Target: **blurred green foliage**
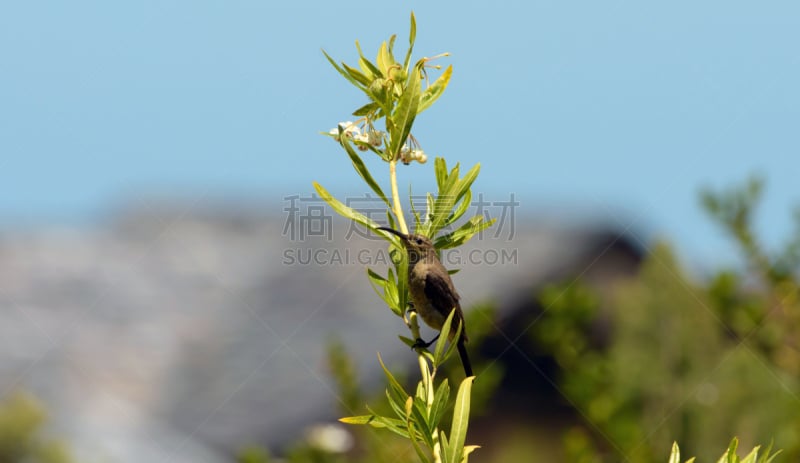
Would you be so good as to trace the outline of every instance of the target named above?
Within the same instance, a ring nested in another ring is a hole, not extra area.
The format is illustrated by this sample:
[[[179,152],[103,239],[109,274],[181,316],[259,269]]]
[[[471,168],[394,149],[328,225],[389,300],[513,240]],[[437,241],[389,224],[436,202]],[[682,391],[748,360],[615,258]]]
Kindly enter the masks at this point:
[[[797,461],[800,456],[800,352],[797,347],[800,333],[797,279],[800,227],[783,250],[773,255],[766,253],[753,230],[752,219],[762,191],[762,182],[753,179],[746,186],[719,193],[707,191],[701,196],[708,212],[735,240],[749,264],[745,271],[723,270],[699,285],[688,278],[668,245],[660,242],[649,249],[636,277],[619,283],[612,291],[600,290],[572,280],[545,288],[538,296],[544,312],[530,332],[538,348],[555,359],[560,367],[559,390],[581,415],[584,425],[570,431],[563,440],[568,461],[597,462],[628,460],[639,462],[663,461],[664,449],[676,440],[702,460],[714,461],[714,449],[734,435],[749,445],[774,439],[777,447],[785,449],[787,461]],[[596,331],[610,326],[611,332],[598,344]]]
[[[33,396],[18,391],[0,401],[0,463],[68,463],[72,461],[64,444],[45,436],[43,428],[46,420],[46,414],[43,407]]]

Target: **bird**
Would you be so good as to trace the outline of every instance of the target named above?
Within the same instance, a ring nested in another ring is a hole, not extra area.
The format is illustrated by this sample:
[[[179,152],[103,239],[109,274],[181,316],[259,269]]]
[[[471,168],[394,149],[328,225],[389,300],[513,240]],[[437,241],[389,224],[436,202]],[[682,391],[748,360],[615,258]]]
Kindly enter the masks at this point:
[[[429,238],[420,234],[406,234],[387,227],[378,227],[377,229],[393,234],[400,238],[408,255],[408,277],[409,293],[414,309],[427,325],[441,332],[444,323],[451,312],[455,309],[448,340],[452,342],[460,323],[461,328],[459,336],[455,342],[466,376],[470,377],[474,375],[465,345],[468,341],[463,314],[459,301],[460,297],[456,290],[449,273],[438,258],[435,247]],[[438,334],[434,339],[427,343],[419,339],[416,344],[426,347],[433,343],[439,336]]]

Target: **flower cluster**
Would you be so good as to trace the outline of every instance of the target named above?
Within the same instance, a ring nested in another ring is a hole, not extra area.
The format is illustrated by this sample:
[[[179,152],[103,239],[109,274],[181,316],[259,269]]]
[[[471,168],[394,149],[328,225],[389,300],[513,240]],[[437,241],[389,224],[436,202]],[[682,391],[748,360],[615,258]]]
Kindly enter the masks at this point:
[[[427,156],[423,150],[418,148],[413,148],[404,143],[400,151],[400,159],[405,165],[409,165],[412,161],[416,161],[423,165],[427,160]]]
[[[340,141],[340,133],[346,137],[351,139],[357,136],[361,136],[361,129],[357,125],[350,121],[346,121],[344,122],[340,122],[337,127],[330,130],[329,133],[336,141]]]
[[[340,134],[352,140],[361,151],[365,151],[370,147],[378,147],[382,145],[383,141],[383,132],[376,130],[370,126],[361,128],[357,123],[348,121],[338,123],[337,128],[331,129],[327,134],[333,137],[336,141],[340,141]]]
[[[374,129],[371,124],[348,121],[344,121],[339,123],[336,128],[331,129],[327,134],[337,141],[343,136],[352,141],[360,151],[366,151],[371,148],[375,151],[379,147],[383,144],[384,132]],[[427,155],[419,146],[414,138],[409,136],[409,143],[404,144],[401,148],[399,160],[408,166],[413,160],[423,164],[427,161]]]

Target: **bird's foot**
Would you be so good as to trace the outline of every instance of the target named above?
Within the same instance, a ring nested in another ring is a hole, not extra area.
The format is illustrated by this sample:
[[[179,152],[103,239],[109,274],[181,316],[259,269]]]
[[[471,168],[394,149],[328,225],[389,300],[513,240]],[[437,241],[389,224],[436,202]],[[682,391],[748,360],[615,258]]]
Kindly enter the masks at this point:
[[[432,341],[426,342],[421,338],[417,338],[411,348],[414,349],[423,348],[427,348],[435,342],[439,337],[439,335],[438,335],[431,340]]]

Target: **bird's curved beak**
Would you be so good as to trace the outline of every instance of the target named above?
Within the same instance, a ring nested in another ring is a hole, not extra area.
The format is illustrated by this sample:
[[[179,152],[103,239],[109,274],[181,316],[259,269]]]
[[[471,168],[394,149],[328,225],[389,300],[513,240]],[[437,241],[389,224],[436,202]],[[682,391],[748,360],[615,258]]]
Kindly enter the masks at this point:
[[[408,240],[408,236],[398,231],[388,227],[379,227],[376,229],[380,230],[393,234],[397,236],[403,240],[404,242]]]

